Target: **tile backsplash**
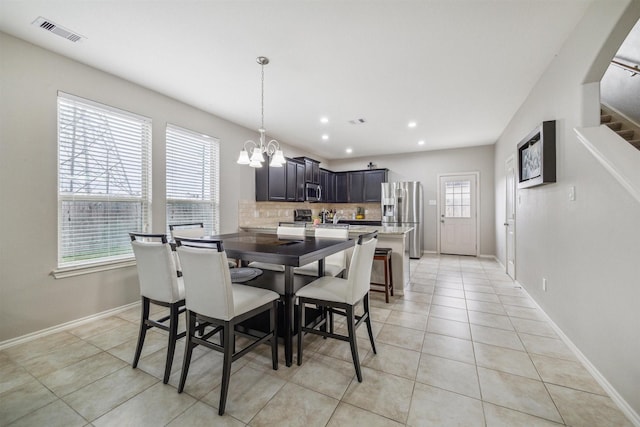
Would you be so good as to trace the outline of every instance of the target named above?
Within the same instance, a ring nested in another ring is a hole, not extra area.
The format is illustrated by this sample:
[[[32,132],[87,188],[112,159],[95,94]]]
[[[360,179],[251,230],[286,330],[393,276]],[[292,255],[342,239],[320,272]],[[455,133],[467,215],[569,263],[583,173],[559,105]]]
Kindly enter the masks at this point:
[[[354,204],[344,203],[313,203],[301,202],[297,203],[287,202],[258,202],[251,200],[241,200],[239,203],[239,216],[238,221],[239,227],[262,226],[275,226],[282,221],[292,221],[294,217],[294,209],[311,209],[313,217],[318,217],[322,209],[332,209],[336,211],[341,218],[350,219],[354,217],[358,206],[364,208],[365,212],[365,219],[370,220],[381,220],[381,207],[379,203],[358,203]]]

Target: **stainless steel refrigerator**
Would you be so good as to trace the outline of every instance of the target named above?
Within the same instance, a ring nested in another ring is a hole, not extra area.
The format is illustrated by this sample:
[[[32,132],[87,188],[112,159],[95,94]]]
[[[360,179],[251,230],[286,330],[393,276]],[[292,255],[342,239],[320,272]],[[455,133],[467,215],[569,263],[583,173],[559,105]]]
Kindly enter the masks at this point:
[[[424,234],[423,225],[424,219],[423,194],[423,190],[420,182],[414,181],[407,182],[396,182],[382,183],[381,203],[382,213],[382,225],[388,225],[405,226],[414,227],[413,231],[409,233],[409,254],[410,258],[420,258],[422,255]]]

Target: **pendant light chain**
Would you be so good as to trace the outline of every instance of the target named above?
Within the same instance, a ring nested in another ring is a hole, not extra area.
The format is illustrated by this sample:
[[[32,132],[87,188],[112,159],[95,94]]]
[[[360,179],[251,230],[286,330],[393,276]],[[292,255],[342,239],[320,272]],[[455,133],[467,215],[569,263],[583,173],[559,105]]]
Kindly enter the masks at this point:
[[[264,63],[261,63],[261,129],[264,129]]]
[[[261,56],[255,59],[261,66],[261,126],[258,130],[260,135],[259,141],[248,140],[244,142],[244,147],[241,151],[237,161],[238,164],[247,164],[251,167],[258,168],[262,167],[264,160],[263,153],[271,158],[270,167],[281,167],[286,164],[286,160],[277,140],[266,141],[266,131],[264,127],[264,66],[269,64],[269,58]],[[251,152],[251,157],[248,156]]]

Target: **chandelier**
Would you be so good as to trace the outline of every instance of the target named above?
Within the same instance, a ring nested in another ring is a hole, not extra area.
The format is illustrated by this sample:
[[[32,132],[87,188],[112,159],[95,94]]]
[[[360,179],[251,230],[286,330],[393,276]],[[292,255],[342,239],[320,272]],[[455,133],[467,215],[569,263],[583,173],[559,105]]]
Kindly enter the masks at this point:
[[[275,167],[282,167],[286,162],[282,150],[280,150],[279,143],[274,139],[266,143],[266,131],[264,128],[264,66],[269,63],[269,58],[261,56],[256,59],[257,63],[261,65],[261,126],[258,130],[260,134],[260,138],[258,144],[252,140],[245,141],[243,149],[240,152],[237,164],[248,165],[255,168],[260,168],[265,160],[263,154],[264,153],[272,159],[268,166]]]

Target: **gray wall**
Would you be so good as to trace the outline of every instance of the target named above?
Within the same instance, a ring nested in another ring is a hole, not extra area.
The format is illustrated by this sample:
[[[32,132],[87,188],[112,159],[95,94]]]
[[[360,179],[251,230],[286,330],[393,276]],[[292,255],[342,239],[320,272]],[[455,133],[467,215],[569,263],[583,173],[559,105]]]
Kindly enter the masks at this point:
[[[504,264],[505,253],[503,224],[505,216],[505,184],[504,161],[516,153],[517,142],[543,120],[557,120],[557,183],[518,191],[516,218],[516,278],[586,357],[636,412],[640,413],[640,334],[639,330],[640,320],[640,264],[637,259],[640,252],[640,204],[617,183],[577,140],[573,128],[599,125],[599,109],[598,82],[619,45],[640,15],[640,0],[616,2],[597,0],[590,8],[503,133],[495,147],[495,175],[497,254]],[[570,186],[575,186],[576,201],[569,201],[568,194]],[[544,276],[548,281],[548,291],[543,293],[541,283]]]
[[[372,162],[379,168],[389,168],[389,181],[419,181],[423,184],[425,209],[424,214],[425,225],[424,230],[424,250],[437,252],[437,227],[439,223],[437,215],[437,206],[429,205],[429,200],[437,200],[438,174],[465,172],[479,172],[480,180],[480,255],[495,255],[494,198],[494,146],[485,146],[446,150],[427,151],[414,153],[331,161],[327,167],[334,171],[366,169],[368,163]]]
[[[254,169],[234,163],[245,139],[257,139],[257,133],[131,83],[4,34],[0,34],[0,199],[0,223],[2,227],[0,250],[0,342],[137,301],[139,297],[136,269],[132,267],[56,280],[49,274],[57,265],[57,113],[56,98],[58,90],[149,117],[153,120],[152,187],[152,228],[157,232],[165,231],[165,127],[167,122],[220,138],[220,166],[221,232],[237,231],[238,200],[254,198]],[[297,156],[306,154],[284,145],[286,156]]]

